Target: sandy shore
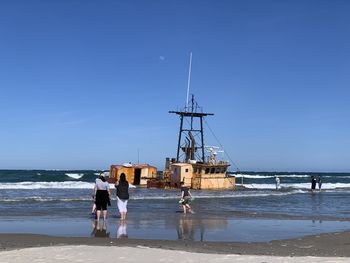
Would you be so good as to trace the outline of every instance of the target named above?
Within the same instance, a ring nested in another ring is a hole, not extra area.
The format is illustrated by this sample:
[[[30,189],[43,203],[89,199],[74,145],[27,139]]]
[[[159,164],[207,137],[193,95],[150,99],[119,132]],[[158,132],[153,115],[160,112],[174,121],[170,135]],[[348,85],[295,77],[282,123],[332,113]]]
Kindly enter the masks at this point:
[[[291,257],[265,256],[222,254],[210,254],[168,250],[144,247],[112,247],[90,246],[83,245],[79,246],[59,246],[35,248],[27,248],[25,249],[0,252],[0,262],[22,263],[33,262],[43,262],[47,263],[56,262],[104,262],[108,261],[119,262],[143,262],[147,263],[162,262],[214,262],[218,263],[241,262],[249,263],[250,262],[267,262],[271,263],[290,262],[335,262],[339,263],[344,262],[349,262],[349,258],[333,257]]]
[[[121,249],[127,247],[131,251],[140,249],[140,247],[146,247],[152,249],[160,249],[168,251],[173,250],[192,253],[220,254],[253,255],[278,256],[285,257],[303,257],[307,256],[318,257],[350,257],[350,232],[343,232],[341,233],[331,233],[305,237],[296,239],[282,240],[267,242],[246,243],[244,242],[196,242],[177,240],[178,241],[149,240],[101,238],[69,237],[56,237],[40,235],[24,234],[0,234],[0,252],[1,250],[0,262],[9,262],[3,259],[12,254],[12,251],[25,248],[36,248],[29,250],[21,250],[20,254],[24,251],[38,251],[37,247],[49,247],[54,250],[66,245],[69,252],[72,246],[83,246],[87,251],[91,250],[86,246],[93,246],[98,250],[118,252]],[[39,250],[49,250],[46,248],[39,248]],[[11,262],[23,262],[21,261],[8,261]],[[79,252],[81,248],[79,248],[76,252]],[[114,247],[107,249],[105,247]]]

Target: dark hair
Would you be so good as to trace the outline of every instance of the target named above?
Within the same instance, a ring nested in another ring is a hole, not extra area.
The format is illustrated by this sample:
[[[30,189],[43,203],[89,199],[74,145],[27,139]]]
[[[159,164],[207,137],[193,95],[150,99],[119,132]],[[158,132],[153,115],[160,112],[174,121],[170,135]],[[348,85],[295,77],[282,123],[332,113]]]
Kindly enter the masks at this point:
[[[102,175],[100,175],[99,178],[101,181],[106,182],[106,178]]]
[[[119,182],[126,182],[126,178],[125,173],[121,173],[120,176],[119,180],[121,181]]]

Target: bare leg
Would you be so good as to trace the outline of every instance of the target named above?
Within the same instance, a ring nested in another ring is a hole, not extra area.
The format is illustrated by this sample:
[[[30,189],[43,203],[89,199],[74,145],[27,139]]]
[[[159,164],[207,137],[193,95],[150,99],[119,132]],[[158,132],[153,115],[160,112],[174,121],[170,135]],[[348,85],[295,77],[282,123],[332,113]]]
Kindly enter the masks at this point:
[[[186,204],[186,206],[190,213],[192,213],[192,210],[189,204]]]
[[[106,220],[107,214],[107,210],[103,210],[103,218],[105,222]]]
[[[97,216],[96,220],[97,219],[98,222],[100,219],[101,210],[97,210],[96,212]]]
[[[126,218],[126,212],[121,212],[121,219],[123,222]]]
[[[186,213],[186,205],[183,205],[183,211],[185,215]]]

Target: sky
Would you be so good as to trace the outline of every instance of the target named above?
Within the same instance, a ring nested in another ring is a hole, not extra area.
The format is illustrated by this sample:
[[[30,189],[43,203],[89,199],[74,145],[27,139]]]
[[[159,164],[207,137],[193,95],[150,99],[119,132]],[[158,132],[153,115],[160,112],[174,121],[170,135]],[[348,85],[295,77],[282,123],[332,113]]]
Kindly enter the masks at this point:
[[[0,8],[0,169],[109,169],[110,164],[133,163],[148,163],[163,171],[166,157],[176,157],[179,117],[167,111],[180,109],[185,106],[190,51],[193,55],[190,92],[204,111],[216,114],[205,119],[209,127],[204,127],[205,145],[223,145],[226,158],[231,160],[231,170],[252,171],[291,171],[350,172],[350,1],[307,0],[303,1],[239,0],[119,1],[66,0],[54,1],[1,0]]]

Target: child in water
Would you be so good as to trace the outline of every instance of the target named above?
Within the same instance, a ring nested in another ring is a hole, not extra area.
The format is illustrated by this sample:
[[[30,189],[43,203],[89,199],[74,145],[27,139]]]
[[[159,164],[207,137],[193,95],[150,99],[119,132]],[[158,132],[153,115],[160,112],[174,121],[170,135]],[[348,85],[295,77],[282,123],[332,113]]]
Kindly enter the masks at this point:
[[[184,182],[182,182],[180,183],[181,191],[181,199],[180,201],[183,207],[184,214],[186,214],[187,210],[191,213],[193,213],[193,212],[189,204],[189,202],[192,197],[191,193],[189,189],[190,188],[188,188],[184,186]]]
[[[95,215],[96,213],[96,208],[95,199],[95,195],[93,194],[92,196],[93,204],[91,212],[92,215]]]

